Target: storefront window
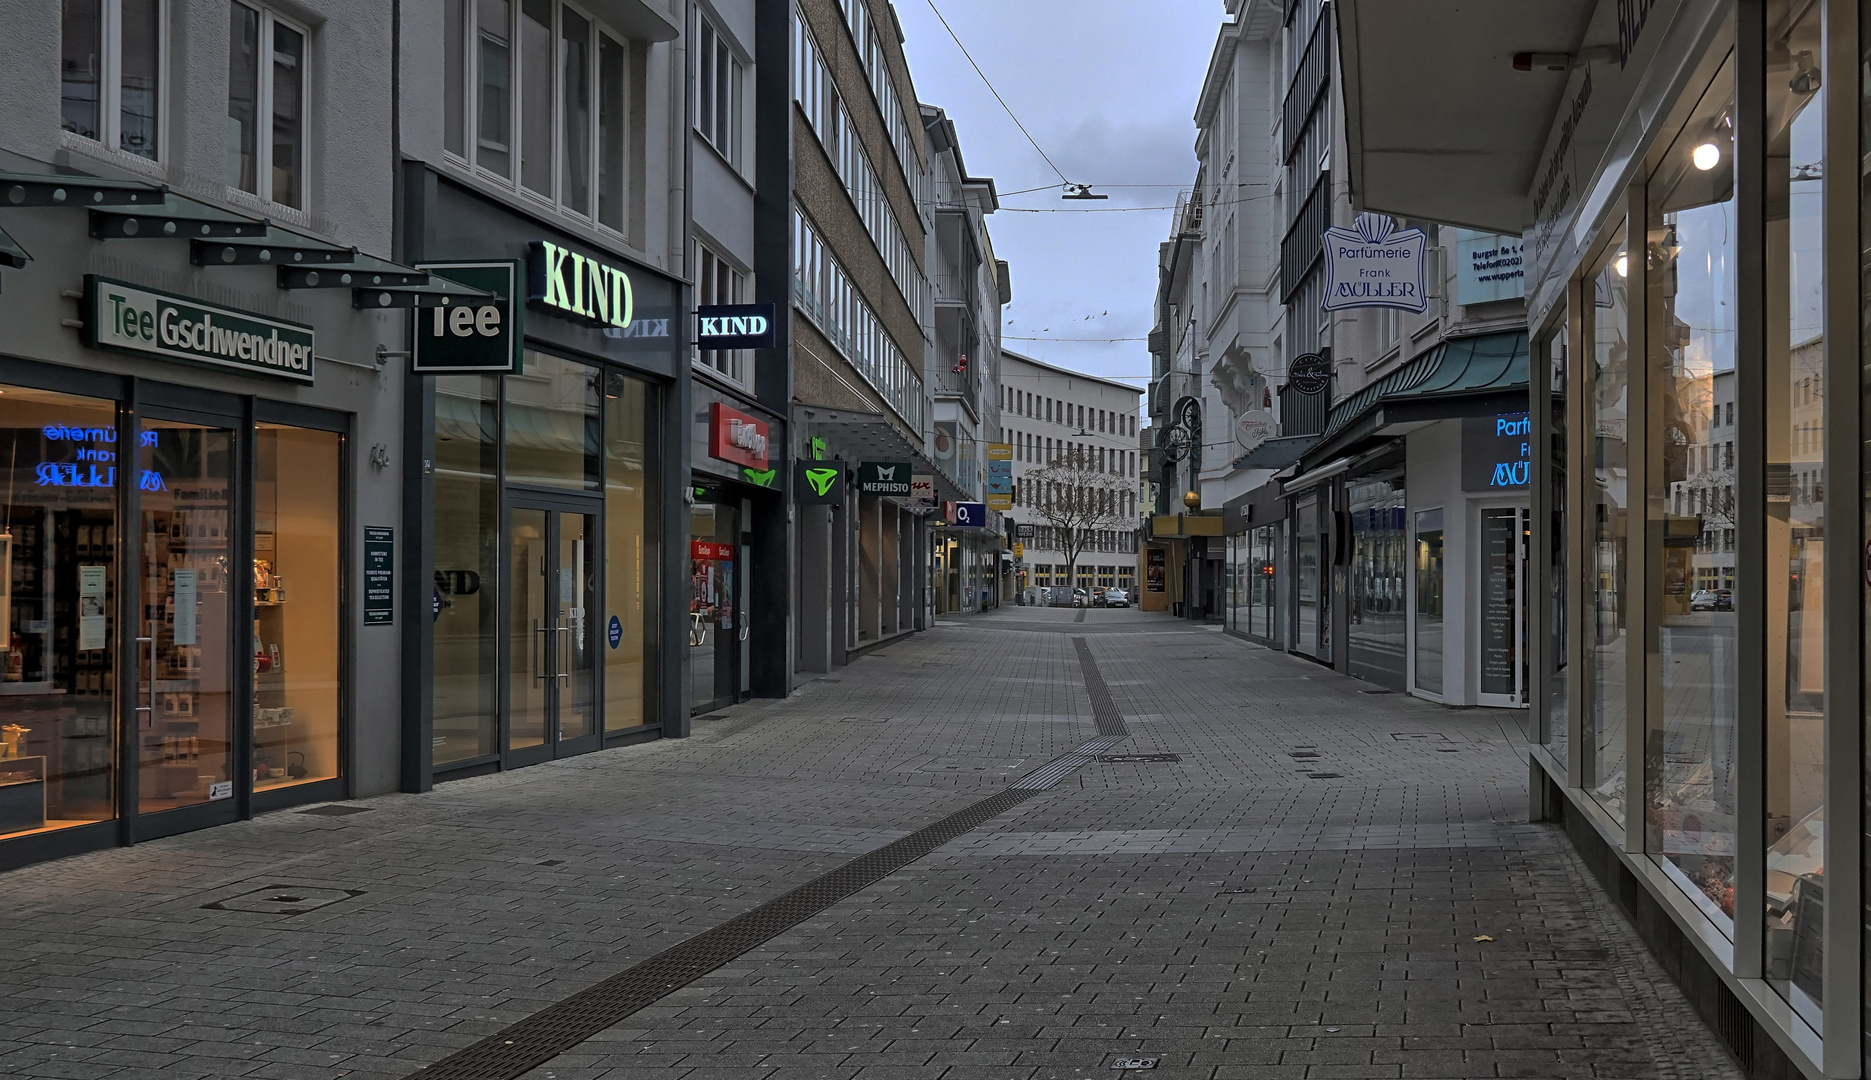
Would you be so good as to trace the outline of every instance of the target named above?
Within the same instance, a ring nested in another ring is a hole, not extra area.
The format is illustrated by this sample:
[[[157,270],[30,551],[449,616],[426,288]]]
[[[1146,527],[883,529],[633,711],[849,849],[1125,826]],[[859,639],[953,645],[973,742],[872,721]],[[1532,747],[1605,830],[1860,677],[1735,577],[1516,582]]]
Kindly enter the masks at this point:
[[[332,778],[339,775],[339,663],[340,437],[335,433],[259,423],[255,432],[255,491],[253,551],[253,781],[256,790]]]
[[[1444,593],[1444,546],[1442,509],[1418,512],[1415,517],[1415,575],[1414,682],[1417,689],[1436,694],[1443,694],[1444,639],[1443,597]]]
[[[644,383],[616,373],[607,373],[605,397],[605,599],[600,648],[605,658],[605,731],[621,731],[650,723],[654,717],[651,680],[655,668],[654,635],[650,620],[655,604],[655,501],[649,457],[656,444],[653,410],[654,391]]]
[[[433,490],[434,600],[432,663],[432,760],[436,766],[496,754],[498,605],[501,538],[497,473],[499,379],[480,376],[442,376],[435,379],[435,430]]]
[[[1766,21],[1775,37],[1767,42],[1766,340],[1766,611],[1769,648],[1766,702],[1766,976],[1808,1022],[1818,1028],[1824,948],[1822,917],[1824,898],[1824,654],[1825,340],[1823,335],[1822,196],[1824,183],[1823,98],[1816,58],[1822,54],[1819,6],[1771,0]]]
[[[1403,478],[1400,474],[1384,477],[1364,477],[1349,484],[1346,491],[1351,513],[1353,549],[1349,591],[1348,646],[1351,673],[1399,690],[1405,689],[1407,624],[1404,603],[1408,539]]]
[[[116,405],[110,402],[11,386],[0,389],[0,476],[5,477],[0,506],[0,838],[108,820],[114,816],[118,521],[113,483],[118,455]]]
[[[505,376],[505,407],[506,479],[507,483],[592,491],[600,490],[598,371],[593,367],[550,354],[528,350],[524,357],[524,371]]]
[[[1724,423],[1722,404],[1733,400],[1736,342],[1733,61],[1727,63],[1703,96],[1649,183],[1647,287],[1660,328],[1649,335],[1651,414],[1661,425],[1649,438],[1662,444],[1647,485],[1650,565],[1662,571],[1651,587],[1660,649],[1661,713],[1648,717],[1646,848],[1719,924],[1733,925],[1736,808],[1737,625],[1733,606],[1699,585],[1699,571],[1724,558],[1732,574],[1734,553],[1708,549],[1702,538],[1734,528],[1734,469],[1718,449],[1735,436]]]
[[[1254,531],[1251,571],[1252,621],[1251,633],[1268,640],[1277,640],[1275,616],[1277,597],[1275,563],[1279,531],[1276,526],[1266,526]]]
[[[1320,577],[1321,573],[1316,500],[1310,497],[1298,504],[1295,516],[1297,535],[1297,572],[1296,579],[1297,639],[1294,646],[1297,651],[1316,656],[1321,656],[1319,634]]]
[[[1592,387],[1584,429],[1593,432],[1593,474],[1588,483],[1588,512],[1592,517],[1590,582],[1594,626],[1587,655],[1590,701],[1586,716],[1585,787],[1613,817],[1623,820],[1626,791],[1626,706],[1627,606],[1624,599],[1627,569],[1628,469],[1627,435],[1629,386],[1627,254],[1621,237],[1602,258],[1588,286],[1594,300],[1588,323],[1592,361]]]
[[[1563,318],[1558,329],[1552,332],[1541,351],[1550,397],[1546,485],[1550,526],[1548,537],[1548,583],[1545,655],[1547,702],[1543,740],[1558,763],[1565,768],[1570,713],[1568,695],[1570,595],[1567,576],[1569,443],[1566,412],[1567,344]]]
[[[719,493],[699,488],[690,513],[690,557],[691,579],[689,649],[692,707],[698,711],[733,701],[737,687],[736,642],[739,619],[736,567],[740,536],[738,505],[718,500]]]
[[[138,799],[141,812],[150,813],[233,797],[234,682],[231,662],[244,658],[246,650],[233,620],[230,570],[234,442],[232,430],[154,419],[143,421],[138,451],[141,510],[141,618],[138,630]]]

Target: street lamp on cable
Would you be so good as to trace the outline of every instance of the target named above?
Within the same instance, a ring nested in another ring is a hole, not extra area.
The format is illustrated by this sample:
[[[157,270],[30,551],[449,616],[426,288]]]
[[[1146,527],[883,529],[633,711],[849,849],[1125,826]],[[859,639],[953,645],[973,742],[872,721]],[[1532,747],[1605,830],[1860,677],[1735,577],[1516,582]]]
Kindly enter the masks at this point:
[[[1078,184],[1067,182],[1064,186],[1063,200],[1106,200],[1110,196],[1092,192],[1089,184]]]

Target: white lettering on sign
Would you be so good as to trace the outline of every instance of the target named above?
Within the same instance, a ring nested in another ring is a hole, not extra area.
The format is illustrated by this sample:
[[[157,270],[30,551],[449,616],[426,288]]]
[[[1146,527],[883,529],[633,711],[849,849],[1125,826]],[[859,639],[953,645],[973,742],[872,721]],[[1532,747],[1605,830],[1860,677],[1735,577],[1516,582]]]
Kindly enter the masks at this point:
[[[459,305],[454,307],[433,309],[433,336],[467,338],[476,336],[485,337],[498,337],[501,332],[501,312],[497,306],[484,306],[477,309],[466,305]]]
[[[233,367],[310,382],[313,378],[314,338],[310,327],[264,316],[210,305],[199,300],[91,275],[87,280],[87,335],[96,346]]]
[[[757,457],[763,458],[767,457],[768,436],[760,432],[754,425],[744,423],[737,419],[730,419],[728,441],[733,445],[749,451]]]
[[[532,299],[549,307],[614,327],[622,328],[631,326],[634,312],[634,298],[630,278],[625,271],[549,242],[533,243],[531,250]]]
[[[700,329],[702,337],[744,336],[765,334],[769,324],[765,316],[735,316],[733,317],[705,317],[700,319]]]

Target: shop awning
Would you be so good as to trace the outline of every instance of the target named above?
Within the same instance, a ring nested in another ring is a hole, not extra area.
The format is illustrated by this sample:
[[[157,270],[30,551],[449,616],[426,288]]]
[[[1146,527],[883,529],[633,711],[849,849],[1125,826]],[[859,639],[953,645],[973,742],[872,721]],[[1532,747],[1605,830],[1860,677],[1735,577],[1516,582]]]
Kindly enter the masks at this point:
[[[1459,0],[1342,0],[1330,8],[1337,12],[1351,183],[1359,208],[1513,234],[1523,232],[1536,167],[1571,74],[1568,70],[1515,70],[1513,57],[1521,53],[1578,55],[1582,44],[1619,40],[1616,5],[1588,0],[1549,0],[1540,4],[1463,2]]]
[[[1528,338],[1526,331],[1505,331],[1443,340],[1440,344],[1342,401],[1332,409],[1324,432],[1299,460],[1302,469],[1312,470],[1325,461],[1356,451],[1373,439],[1392,438],[1438,420],[1527,410]]]
[[[862,461],[908,461],[915,473],[934,477],[938,501],[966,501],[969,497],[913,443],[900,426],[883,414],[810,405],[794,405],[791,422],[806,435],[825,439],[833,456],[844,459],[848,465],[855,466]]]

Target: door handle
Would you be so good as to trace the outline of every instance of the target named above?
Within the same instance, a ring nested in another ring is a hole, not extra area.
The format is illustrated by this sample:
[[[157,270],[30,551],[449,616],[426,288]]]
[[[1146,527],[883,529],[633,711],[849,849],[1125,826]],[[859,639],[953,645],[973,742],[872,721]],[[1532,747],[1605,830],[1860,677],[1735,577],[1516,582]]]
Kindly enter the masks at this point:
[[[559,657],[557,666],[565,668],[557,673],[556,677],[569,683],[570,674],[569,667],[570,633],[572,629],[568,626],[561,626],[556,629],[558,633],[566,636],[561,639]]]
[[[534,677],[536,682],[544,681],[551,676],[544,671],[544,654],[545,636],[548,632],[548,628],[537,625],[539,621],[535,620],[533,647],[533,660],[532,669],[535,673]]]
[[[146,685],[146,697],[147,705],[134,707],[134,713],[148,713],[153,726],[156,698],[156,653],[154,636],[138,636],[134,642],[147,646],[148,666],[148,681]]]

